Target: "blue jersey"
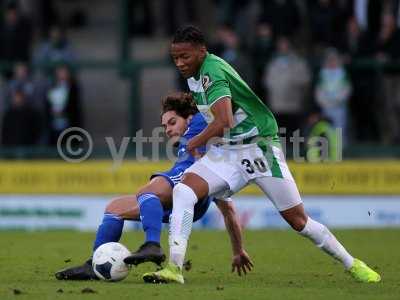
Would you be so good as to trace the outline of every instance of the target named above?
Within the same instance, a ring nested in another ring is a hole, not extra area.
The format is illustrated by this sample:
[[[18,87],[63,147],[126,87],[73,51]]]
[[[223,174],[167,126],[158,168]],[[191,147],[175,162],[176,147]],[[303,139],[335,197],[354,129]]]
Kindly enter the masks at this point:
[[[185,133],[180,139],[179,146],[178,144],[177,160],[172,168],[168,171],[164,172],[159,172],[155,173],[150,177],[153,178],[159,176],[164,177],[170,183],[171,187],[173,187],[180,182],[183,174],[185,170],[191,166],[195,162],[195,158],[185,149],[189,140],[203,131],[207,124],[203,117],[200,113],[196,113],[192,118]],[[205,214],[211,202],[216,200],[208,196],[206,199],[199,200],[196,204],[194,208],[194,221],[199,219]],[[164,209],[163,223],[169,223],[169,217],[173,209]],[[203,146],[197,149],[199,153],[205,153],[207,147]]]
[[[188,141],[198,134],[203,131],[207,124],[203,117],[200,113],[196,113],[192,118],[185,133],[180,139],[178,147],[177,156],[177,160],[174,165],[169,171],[152,174],[151,178],[158,176],[161,176],[167,179],[170,183],[172,187],[181,181],[181,178],[185,170],[191,166],[195,162],[195,158],[188,152],[187,152],[186,148]],[[198,152],[202,154],[206,152],[206,146],[198,147]]]
[[[185,166],[185,169],[192,165],[195,161],[195,158],[191,154],[187,152],[186,148],[188,141],[205,129],[207,124],[201,113],[196,113],[192,118],[184,135],[180,138],[180,142],[178,148],[178,158],[176,163],[175,163],[174,167],[179,166]],[[197,149],[199,153],[203,154],[207,151],[205,146],[202,146]]]

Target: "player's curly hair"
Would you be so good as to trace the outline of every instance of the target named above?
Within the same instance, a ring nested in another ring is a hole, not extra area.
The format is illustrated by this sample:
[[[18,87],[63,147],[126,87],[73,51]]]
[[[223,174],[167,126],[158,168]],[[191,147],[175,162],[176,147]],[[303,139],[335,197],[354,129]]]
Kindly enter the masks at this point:
[[[177,115],[186,119],[191,115],[197,114],[198,110],[194,101],[190,93],[180,92],[175,92],[166,96],[162,101],[162,107],[161,116],[168,111],[175,111]]]
[[[173,39],[172,43],[191,43],[197,45],[205,45],[205,39],[203,33],[196,27],[192,25],[188,25],[186,26],[181,28],[176,31],[173,37]]]

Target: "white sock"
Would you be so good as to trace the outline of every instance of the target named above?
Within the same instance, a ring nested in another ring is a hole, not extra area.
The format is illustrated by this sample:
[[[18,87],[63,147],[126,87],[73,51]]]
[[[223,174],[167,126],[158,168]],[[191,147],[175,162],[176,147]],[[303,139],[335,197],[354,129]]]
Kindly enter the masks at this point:
[[[185,184],[179,183],[173,188],[173,208],[170,220],[170,233],[169,237],[170,255],[170,261],[181,269],[183,265],[188,241],[192,228],[194,211],[194,206],[198,200],[193,190]]]
[[[316,244],[316,246],[324,250],[328,254],[338,260],[342,262],[345,268],[348,269],[352,266],[354,259],[346,250],[329,230],[326,226],[315,221],[309,217],[308,218],[307,222],[300,234],[308,238]]]

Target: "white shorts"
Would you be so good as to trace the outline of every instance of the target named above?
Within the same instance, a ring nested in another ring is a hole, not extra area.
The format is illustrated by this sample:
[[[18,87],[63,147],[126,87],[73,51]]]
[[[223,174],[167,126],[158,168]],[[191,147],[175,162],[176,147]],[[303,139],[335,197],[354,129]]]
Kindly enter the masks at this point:
[[[271,146],[262,150],[257,144],[231,146],[229,145],[217,146],[211,146],[210,150],[198,161],[186,170],[185,173],[194,173],[203,178],[209,184],[209,195],[217,197],[227,197],[239,191],[249,184],[254,183],[269,197],[279,211],[283,211],[302,203],[297,187],[287,165],[283,152],[279,147]]]

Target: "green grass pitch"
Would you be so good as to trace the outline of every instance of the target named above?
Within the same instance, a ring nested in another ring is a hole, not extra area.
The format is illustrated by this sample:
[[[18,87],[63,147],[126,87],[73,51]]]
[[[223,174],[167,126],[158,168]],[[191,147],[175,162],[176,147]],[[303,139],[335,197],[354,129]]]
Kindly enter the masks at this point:
[[[0,232],[0,299],[170,299],[228,299],[233,300],[262,299],[333,299],[370,300],[400,299],[400,230],[385,229],[381,230],[347,230],[335,231],[336,235],[354,256],[363,260],[382,274],[382,282],[378,284],[362,284],[355,282],[343,271],[342,266],[320,251],[307,240],[290,231],[244,231],[244,244],[255,265],[253,272],[241,277],[230,273],[231,251],[227,234],[222,231],[195,231],[192,235],[187,256],[192,261],[192,269],[185,273],[186,285],[152,285],[142,283],[141,274],[147,271],[155,269],[154,265],[147,263],[133,269],[125,280],[117,283],[97,282],[75,282],[57,281],[52,274],[58,269],[82,263],[89,255],[94,234],[65,231],[35,232]],[[121,242],[133,250],[141,244],[143,234],[139,232],[125,232]],[[166,236],[164,232],[163,246],[167,251]],[[83,293],[84,288],[90,288],[94,293]]]

